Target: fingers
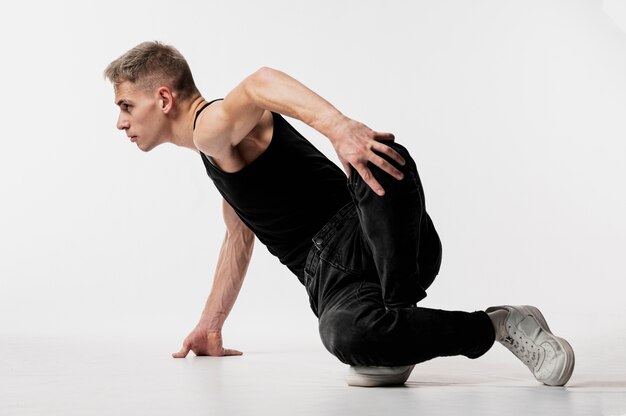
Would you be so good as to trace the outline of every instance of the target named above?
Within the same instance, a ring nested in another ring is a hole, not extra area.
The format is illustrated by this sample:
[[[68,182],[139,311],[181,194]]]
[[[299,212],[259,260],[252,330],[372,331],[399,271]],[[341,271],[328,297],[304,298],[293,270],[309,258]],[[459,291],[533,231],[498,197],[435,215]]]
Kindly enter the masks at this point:
[[[216,357],[223,356],[237,356],[242,355],[244,354],[240,351],[233,349],[226,349],[220,346],[216,347],[209,350],[205,352],[207,353],[201,355],[216,356]]]
[[[342,160],[340,160],[344,168],[344,172],[345,171],[348,178],[350,177],[351,170],[350,166],[351,167],[350,163]]]
[[[374,135],[374,139],[377,140],[393,141],[395,140],[395,136],[391,133],[385,132],[375,132]]]
[[[380,196],[384,196],[385,192],[381,185],[375,178],[367,166],[367,162],[370,162],[385,172],[398,180],[402,180],[405,175],[391,163],[373,151],[374,150],[388,156],[394,161],[403,166],[406,162],[400,154],[390,147],[382,143],[375,142],[371,145],[369,157],[365,160],[363,160],[353,163],[352,165],[370,188]]]
[[[243,354],[242,352],[237,350],[231,349],[224,349],[223,354],[225,356],[239,356]]]
[[[391,147],[379,142],[374,142],[371,147],[372,149],[389,157],[396,162],[402,166],[404,166],[406,162],[402,156]],[[380,167],[378,163],[375,164]]]
[[[172,356],[174,358],[185,358],[188,354],[191,348],[189,343],[185,343],[180,351],[176,353],[173,353]]]
[[[398,180],[402,180],[404,176],[402,172],[382,157],[376,155],[370,158],[370,162],[377,166],[384,171]]]
[[[353,165],[358,174],[362,177],[363,181],[377,194],[380,196],[384,196],[385,192],[381,185],[379,183],[374,177],[371,173],[371,171],[367,168],[365,164],[360,163]]]

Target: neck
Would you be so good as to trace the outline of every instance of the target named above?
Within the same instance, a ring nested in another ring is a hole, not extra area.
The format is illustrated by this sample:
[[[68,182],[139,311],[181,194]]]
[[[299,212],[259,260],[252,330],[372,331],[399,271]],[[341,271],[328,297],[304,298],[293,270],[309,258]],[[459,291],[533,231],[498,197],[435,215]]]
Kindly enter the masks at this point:
[[[199,109],[206,101],[202,96],[198,96],[198,97],[184,104],[180,110],[180,114],[172,124],[173,133],[173,137],[171,141],[175,145],[188,148],[197,152],[199,151],[194,144],[193,139],[193,125],[196,113]]]

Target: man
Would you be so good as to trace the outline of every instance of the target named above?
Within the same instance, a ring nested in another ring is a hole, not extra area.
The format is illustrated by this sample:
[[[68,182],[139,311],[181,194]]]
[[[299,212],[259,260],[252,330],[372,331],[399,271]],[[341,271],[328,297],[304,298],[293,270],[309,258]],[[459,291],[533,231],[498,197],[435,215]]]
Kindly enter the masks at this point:
[[[263,67],[246,78],[222,99],[207,102],[197,89],[186,61],[175,48],[156,42],[144,42],[122,55],[105,69],[105,76],[113,83],[120,112],[117,125],[140,149],[147,152],[165,141],[192,149],[200,155],[207,172],[224,199],[223,212],[226,229],[212,288],[199,323],[184,341],[182,349],[172,356],[182,359],[191,351],[198,355],[238,355],[242,352],[223,348],[221,330],[239,292],[248,267],[256,237],[297,276],[307,290],[313,312],[318,316],[321,339],[327,350],[349,366],[348,385],[379,386],[405,383],[415,364],[440,356],[464,355],[475,359],[488,351],[497,339],[527,365],[538,381],[548,385],[564,385],[573,373],[574,353],[568,342],[553,335],[540,312],[532,306],[500,306],[470,313],[416,307],[440,270],[442,245],[425,205],[424,193],[414,160],[403,146],[395,142],[393,134],[378,132],[349,118],[304,85],[280,71]],[[298,119],[320,132],[330,140],[346,173],[328,159],[288,123],[281,115]]]

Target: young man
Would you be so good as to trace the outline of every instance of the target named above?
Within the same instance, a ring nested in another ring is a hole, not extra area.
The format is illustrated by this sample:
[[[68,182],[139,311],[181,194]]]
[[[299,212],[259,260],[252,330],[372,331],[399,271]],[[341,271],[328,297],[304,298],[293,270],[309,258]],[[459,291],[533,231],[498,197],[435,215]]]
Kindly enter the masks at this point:
[[[156,42],[145,42],[126,52],[106,68],[105,75],[113,84],[120,112],[117,125],[143,152],[167,142],[194,150],[201,158],[208,174],[223,197],[223,213],[227,231],[222,246],[212,289],[199,322],[173,357],[184,358],[190,350],[199,355],[238,355],[242,352],[223,348],[221,330],[239,292],[251,257],[255,236],[298,277],[307,290],[312,310],[318,318],[321,339],[327,350],[349,366],[348,385],[379,386],[405,383],[415,364],[440,356],[464,355],[474,359],[486,353],[497,339],[527,365],[538,381],[548,385],[565,385],[574,368],[574,353],[568,342],[553,335],[540,312],[532,306],[500,306],[477,312],[449,311],[416,307],[440,270],[442,245],[425,205],[424,193],[415,163],[405,147],[395,142],[393,134],[374,131],[365,125],[347,117],[320,96],[282,72],[264,67],[246,78],[222,99],[207,102],[197,89],[185,59],[175,48]],[[281,115],[299,119],[330,139],[346,174],[293,128]]]

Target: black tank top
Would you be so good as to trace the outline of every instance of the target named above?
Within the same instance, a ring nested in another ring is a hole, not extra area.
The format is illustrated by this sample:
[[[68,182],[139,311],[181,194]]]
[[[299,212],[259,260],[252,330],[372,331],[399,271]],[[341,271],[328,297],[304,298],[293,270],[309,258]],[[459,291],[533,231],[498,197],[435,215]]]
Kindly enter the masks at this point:
[[[273,136],[267,149],[256,159],[239,171],[232,173],[224,172],[214,165],[204,153],[200,152],[207,173],[225,200],[230,204],[241,219],[267,248],[302,281],[305,260],[312,244],[312,238],[340,208],[352,200],[346,184],[346,176],[340,168],[317,149],[278,113],[273,113]],[[213,100],[202,107],[196,114],[196,119],[202,110],[217,100]]]

